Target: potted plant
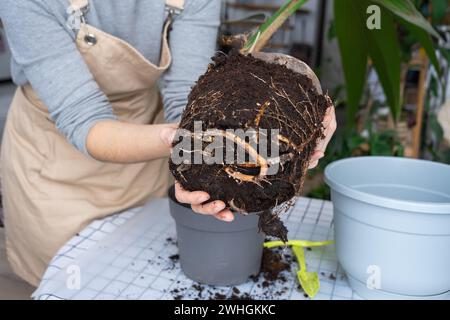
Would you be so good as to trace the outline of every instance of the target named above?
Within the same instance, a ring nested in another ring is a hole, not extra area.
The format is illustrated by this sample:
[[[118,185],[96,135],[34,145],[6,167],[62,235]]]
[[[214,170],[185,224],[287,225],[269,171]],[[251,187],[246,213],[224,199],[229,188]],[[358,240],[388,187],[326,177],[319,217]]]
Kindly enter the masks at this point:
[[[171,189],[171,213],[176,222],[181,266],[187,276],[202,283],[228,285],[244,282],[251,275],[259,272],[264,234],[275,235],[287,241],[287,231],[278,216],[301,191],[309,160],[316,147],[317,141],[324,135],[322,123],[327,109],[332,105],[330,98],[322,92],[317,76],[306,64],[287,55],[259,52],[284,21],[303,4],[306,0],[293,0],[288,2],[244,41],[239,51],[235,50],[229,54],[217,53],[205,74],[201,76],[190,94],[188,104],[183,114],[178,134],[175,140],[170,165],[171,171],[183,188],[190,191],[202,190],[211,194],[211,200],[222,200],[237,213],[234,223],[227,223],[193,213],[190,208],[177,203]]]

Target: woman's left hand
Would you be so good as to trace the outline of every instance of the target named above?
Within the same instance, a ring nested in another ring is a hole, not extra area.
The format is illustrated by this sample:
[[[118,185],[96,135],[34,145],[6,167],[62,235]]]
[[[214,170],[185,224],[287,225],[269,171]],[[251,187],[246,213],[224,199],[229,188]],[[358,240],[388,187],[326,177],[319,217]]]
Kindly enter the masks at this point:
[[[333,107],[329,107],[325,115],[323,123],[324,129],[325,127],[324,134],[325,138],[319,141],[315,151],[311,157],[309,165],[309,169],[315,168],[318,164],[320,159],[324,157],[326,148],[337,128],[337,124],[334,105]]]
[[[208,193],[201,191],[197,191],[191,192],[183,189],[181,185],[177,182],[175,182],[175,195],[177,200],[182,203],[191,205],[193,211],[199,214],[207,215],[211,215],[222,221],[230,222],[234,220],[234,215],[226,206],[224,202],[220,200],[209,202],[210,196]],[[176,134],[176,127],[170,127],[168,128],[163,128],[160,133],[160,138],[169,149],[171,149],[174,138]]]

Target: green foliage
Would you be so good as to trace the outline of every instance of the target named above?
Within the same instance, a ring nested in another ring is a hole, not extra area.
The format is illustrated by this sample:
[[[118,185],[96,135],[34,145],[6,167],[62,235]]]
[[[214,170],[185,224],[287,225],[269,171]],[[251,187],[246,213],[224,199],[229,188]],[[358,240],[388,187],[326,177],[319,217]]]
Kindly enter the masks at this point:
[[[413,2],[409,0],[373,0],[372,2],[382,6],[403,20],[407,21],[437,38],[441,37],[432,26],[423,16],[417,9]]]
[[[272,36],[282,25],[286,20],[288,18],[293,14],[304,4],[309,0],[289,0],[272,16],[268,19],[260,26],[256,32],[251,35],[244,45],[241,52],[245,54],[250,53],[254,51],[258,51],[264,47],[268,41]]]
[[[307,195],[307,197],[326,200],[331,200],[331,194],[330,189],[327,184],[323,184],[319,186],[310,191]]]
[[[335,0],[334,12],[335,18],[335,30],[338,37],[342,63],[344,71],[345,80],[347,85],[347,115],[348,119],[354,119],[359,107],[359,103],[365,86],[368,54],[368,50],[364,33],[366,28],[363,14],[359,5],[355,5],[355,0]],[[352,120],[347,123],[353,123]]]
[[[428,121],[428,127],[430,131],[434,137],[435,142],[433,144],[428,142],[425,147],[426,149],[431,155],[434,161],[450,164],[450,148],[441,148],[441,144],[444,139],[444,133],[442,128],[437,119],[436,114],[430,114]]]
[[[393,118],[397,120],[400,114],[402,102],[400,84],[401,64],[410,60],[410,52],[419,43],[424,49],[435,69],[440,73],[440,66],[435,52],[438,48],[450,61],[449,51],[436,47],[433,38],[441,37],[424,16],[431,17],[434,24],[442,20],[448,9],[448,0],[334,0],[335,19],[328,30],[328,39],[338,38],[345,79],[345,86],[339,86],[333,96],[337,97],[342,88],[346,89],[347,95],[345,103],[347,118],[347,126],[337,131],[328,148],[325,159],[321,161],[320,166],[310,173],[321,172],[327,164],[338,159],[355,156],[376,155],[403,156],[404,151],[395,131],[391,130],[379,131],[373,130],[370,117],[365,125],[365,135],[355,129],[357,115],[366,84],[368,62],[371,61],[385,94]],[[242,52],[247,53],[260,50],[286,19],[309,0],[290,0],[273,16],[264,22],[245,44]],[[368,7],[376,4],[380,10],[381,28],[368,29],[367,21],[369,17]],[[325,184],[313,190],[309,195],[314,197],[329,198],[329,189]],[[439,124],[431,119],[430,124],[436,135],[440,138]],[[436,158],[450,158],[450,152],[437,154],[435,148],[430,147]],[[433,8],[431,12],[423,12],[431,1]]]
[[[431,37],[427,32],[413,24],[407,21],[403,20],[399,20],[399,23],[406,29],[407,29],[414,39],[420,43],[426,52],[430,60],[434,67],[439,74],[441,71],[439,62],[436,54],[436,50],[435,46]]]
[[[433,23],[439,24],[445,16],[449,6],[449,4],[448,0],[431,0],[432,8],[432,15]]]
[[[368,58],[370,58],[376,70],[381,84],[386,96],[388,104],[394,119],[398,118],[401,108],[400,85],[400,77],[402,57],[397,24],[399,23],[423,46],[436,69],[439,70],[439,64],[436,57],[435,48],[431,36],[439,37],[439,35],[410,0],[334,0],[335,28],[339,44],[347,89],[347,122],[350,126],[354,124],[365,85]],[[380,5],[381,28],[372,30],[367,27],[367,8],[373,4]]]
[[[347,122],[350,126],[355,123],[355,118],[359,109],[359,105],[366,83],[367,64],[370,57],[375,68],[393,117],[396,121],[401,111],[400,82],[402,52],[399,40],[399,23],[423,46],[435,68],[439,71],[439,64],[431,36],[440,37],[433,27],[416,8],[416,4],[411,0],[334,0],[334,7],[335,20],[329,31],[329,37],[337,36],[339,44],[346,83],[347,93]],[[263,23],[249,38],[244,45],[242,53],[249,53],[260,50],[289,17],[309,0],[289,0],[272,16]],[[380,28],[369,28],[367,23],[368,17],[368,8],[375,5],[380,9]],[[435,0],[433,14],[436,18],[441,18],[445,12],[446,8],[441,0]]]
[[[345,158],[360,156],[403,156],[404,150],[402,145],[399,140],[395,131],[389,130],[378,132],[371,129],[369,124],[368,129],[368,136],[364,136],[352,128],[343,128],[336,133],[329,145],[324,159],[322,159],[318,167],[309,173],[312,176],[323,171],[327,165],[334,161]],[[330,200],[330,188],[324,183],[310,191],[307,195],[309,197]]]

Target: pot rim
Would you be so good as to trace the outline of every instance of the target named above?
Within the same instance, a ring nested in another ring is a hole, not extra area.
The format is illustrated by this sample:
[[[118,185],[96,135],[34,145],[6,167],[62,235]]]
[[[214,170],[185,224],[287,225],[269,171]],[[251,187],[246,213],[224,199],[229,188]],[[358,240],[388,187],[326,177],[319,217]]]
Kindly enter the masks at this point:
[[[329,185],[331,189],[343,195],[359,201],[380,207],[394,209],[405,212],[421,213],[450,215],[450,201],[441,203],[409,200],[404,200],[386,197],[376,195],[366,192],[354,189],[343,184],[333,177],[333,171],[336,167],[345,163],[371,159],[372,160],[383,160],[390,159],[388,161],[424,163],[442,168],[443,169],[450,170],[450,166],[445,164],[419,159],[413,159],[397,157],[369,156],[362,157],[356,157],[348,158],[336,161],[328,165],[325,170],[325,182]]]
[[[240,215],[242,214],[235,213],[235,219],[231,222],[227,222],[221,221],[212,216],[195,213],[189,205],[179,203],[174,196],[174,186],[169,188],[168,196],[169,194],[169,201],[170,213],[176,222],[176,223],[188,228],[203,232],[230,233],[241,232],[249,230],[258,229],[258,216],[255,214]]]

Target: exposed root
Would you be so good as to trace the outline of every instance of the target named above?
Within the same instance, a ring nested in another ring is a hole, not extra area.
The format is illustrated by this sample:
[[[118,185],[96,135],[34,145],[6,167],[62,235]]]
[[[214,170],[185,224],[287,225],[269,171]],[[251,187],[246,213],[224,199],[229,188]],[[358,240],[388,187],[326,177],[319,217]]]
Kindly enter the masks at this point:
[[[214,129],[210,129],[203,133],[190,133],[190,136],[195,139],[199,139],[203,141],[212,142],[212,136],[221,136],[235,143],[246,151],[249,155],[251,157],[256,160],[256,166],[260,168],[260,173],[256,176],[246,175],[235,171],[229,167],[225,168],[226,173],[234,178],[242,181],[251,182],[256,182],[262,180],[267,174],[269,167],[267,160],[259,154],[257,150],[244,140],[238,136],[230,132],[222,130]],[[187,152],[189,151],[181,150]]]
[[[267,84],[267,82],[253,73],[250,74],[257,79],[265,84]]]
[[[284,154],[278,157],[272,158],[267,159],[269,166],[271,167],[278,164],[281,166],[282,170],[284,170],[284,165],[288,162],[292,160],[294,156],[292,153],[287,153],[289,154]]]
[[[238,136],[230,132],[217,129],[210,129],[203,133],[191,133],[190,136],[195,139],[198,139],[205,142],[213,142],[213,136],[221,136],[235,143],[246,151],[249,155],[251,157],[256,160],[256,163],[244,163],[238,165],[245,167],[260,167],[260,173],[257,175],[249,175],[238,172],[228,166],[224,170],[232,178],[245,182],[257,182],[261,180],[266,176],[270,166],[279,163],[282,165],[294,157],[292,154],[285,155],[281,157],[266,159],[260,155],[256,149]],[[308,139],[300,146],[298,146],[289,139],[279,134],[276,138],[290,147],[299,153],[301,153],[311,140],[316,136],[312,136]],[[258,115],[260,117],[262,116],[265,110],[270,104],[270,102],[266,102],[262,107]],[[198,150],[194,151],[180,150],[182,151],[191,153],[196,152],[200,152],[204,155],[211,156],[211,154],[206,154],[202,151]],[[256,117],[255,123],[259,123],[260,118]]]
[[[259,111],[257,116],[256,117],[254,122],[256,127],[259,127],[260,122],[262,117],[264,114],[266,110],[266,108],[270,106],[270,102],[268,101],[266,101],[261,107]]]
[[[230,208],[236,212],[241,214],[246,215],[248,214],[245,209],[242,209],[236,206],[234,202],[234,199],[233,199],[229,201],[229,204]]]
[[[256,176],[244,174],[240,172],[236,171],[232,168],[231,167],[227,167],[223,169],[230,177],[241,183],[247,182],[249,183],[253,183],[257,185],[262,188],[261,181],[267,181],[264,176],[258,175]]]

